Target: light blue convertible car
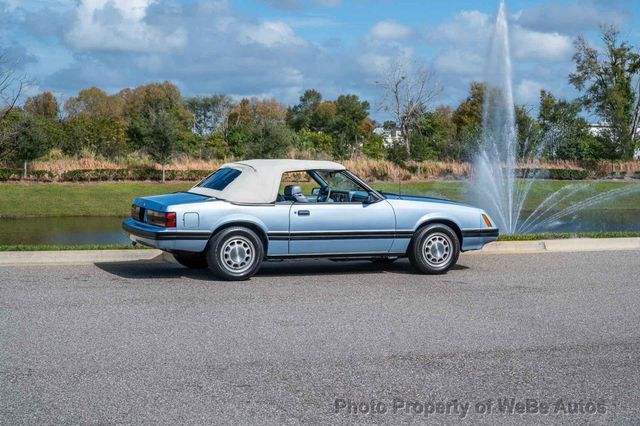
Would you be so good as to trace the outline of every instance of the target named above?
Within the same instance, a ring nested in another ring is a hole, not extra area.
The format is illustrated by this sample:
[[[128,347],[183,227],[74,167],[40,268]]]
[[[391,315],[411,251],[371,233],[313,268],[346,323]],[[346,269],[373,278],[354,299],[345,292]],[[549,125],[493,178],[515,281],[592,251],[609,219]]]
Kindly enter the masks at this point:
[[[263,260],[309,257],[325,257],[333,259],[369,259],[376,262],[386,263],[407,256],[414,268],[421,273],[436,274],[445,273],[455,264],[461,251],[477,250],[498,237],[498,230],[483,210],[459,203],[444,200],[378,192],[338,163],[325,161],[289,160],[251,160],[226,164],[186,192],[137,198],[133,201],[130,218],[122,222],[132,241],[172,253],[180,264],[193,268],[209,268],[222,279],[245,280],[257,272]],[[293,181],[311,182],[313,187],[306,195],[299,184],[280,186]]]

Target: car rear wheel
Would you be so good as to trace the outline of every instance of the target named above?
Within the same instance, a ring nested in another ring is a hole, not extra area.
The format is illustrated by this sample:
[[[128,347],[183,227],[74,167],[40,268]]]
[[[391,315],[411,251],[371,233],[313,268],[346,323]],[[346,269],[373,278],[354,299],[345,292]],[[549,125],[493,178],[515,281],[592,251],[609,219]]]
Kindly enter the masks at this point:
[[[247,280],[256,273],[260,266],[264,255],[264,248],[262,242],[255,232],[245,227],[231,227],[222,230],[215,235],[210,242],[207,251],[207,258],[209,267],[214,274],[223,279],[232,281]]]
[[[412,266],[420,272],[427,274],[444,274],[457,262],[460,251],[460,242],[455,232],[449,227],[443,224],[432,224],[426,226],[417,232],[414,236],[408,251],[408,256]]]
[[[208,265],[206,257],[204,254],[187,255],[181,255],[173,254],[173,256],[178,263],[188,268],[196,269],[200,269],[207,268]]]

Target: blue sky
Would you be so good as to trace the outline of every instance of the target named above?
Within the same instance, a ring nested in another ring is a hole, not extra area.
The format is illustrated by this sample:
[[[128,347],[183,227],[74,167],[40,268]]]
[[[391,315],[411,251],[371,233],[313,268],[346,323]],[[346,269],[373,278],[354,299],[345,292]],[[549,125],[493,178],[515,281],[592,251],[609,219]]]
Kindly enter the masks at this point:
[[[374,112],[381,99],[381,92],[375,83],[391,64],[398,61],[425,65],[433,70],[444,90],[437,102],[454,105],[466,96],[470,82],[483,78],[484,61],[498,0],[398,1],[382,0],[34,0],[0,0],[0,48],[12,56],[22,59],[22,66],[35,83],[30,91],[52,90],[62,101],[84,87],[97,86],[110,92],[152,81],[167,80],[176,82],[186,96],[225,93],[238,98],[245,96],[272,97],[292,105],[306,88],[317,88],[328,100],[341,93],[355,93],[369,100]],[[539,90],[545,88],[562,97],[573,98],[576,94],[567,83],[567,75],[572,69],[573,40],[581,33],[597,44],[597,29],[602,23],[615,24],[632,44],[640,46],[640,6],[638,1],[624,0],[541,1],[507,0],[514,67],[514,92],[518,103],[535,107]]]

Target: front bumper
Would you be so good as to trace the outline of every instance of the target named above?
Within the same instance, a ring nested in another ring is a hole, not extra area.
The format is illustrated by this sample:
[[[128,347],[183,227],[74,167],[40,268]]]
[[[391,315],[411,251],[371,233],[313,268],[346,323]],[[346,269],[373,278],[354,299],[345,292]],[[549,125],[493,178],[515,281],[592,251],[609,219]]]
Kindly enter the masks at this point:
[[[165,228],[148,224],[129,218],[122,222],[123,229],[128,233],[131,240],[137,243],[147,246],[169,251],[191,251],[198,252],[203,251],[212,233],[205,231],[183,231],[172,228]]]
[[[465,229],[461,230],[463,238],[462,247],[462,251],[478,250],[482,249],[484,245],[497,240],[499,235],[499,228],[481,228],[479,229]]]

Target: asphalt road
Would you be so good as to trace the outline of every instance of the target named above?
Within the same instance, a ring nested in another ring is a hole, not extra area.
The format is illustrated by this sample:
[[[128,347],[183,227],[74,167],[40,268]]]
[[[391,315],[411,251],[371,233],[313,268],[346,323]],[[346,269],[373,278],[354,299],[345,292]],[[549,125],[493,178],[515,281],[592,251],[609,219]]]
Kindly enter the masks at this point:
[[[382,268],[365,262],[335,263],[326,260],[268,264],[248,283],[215,282],[206,272],[192,271],[171,264],[131,263],[65,266],[0,267],[0,424],[93,424],[207,424],[394,423],[413,421],[484,423],[640,423],[640,251],[495,255],[462,255],[458,267],[445,276],[414,275],[405,260]],[[524,414],[506,414],[512,399],[529,403]],[[508,404],[497,405],[505,397]]]

